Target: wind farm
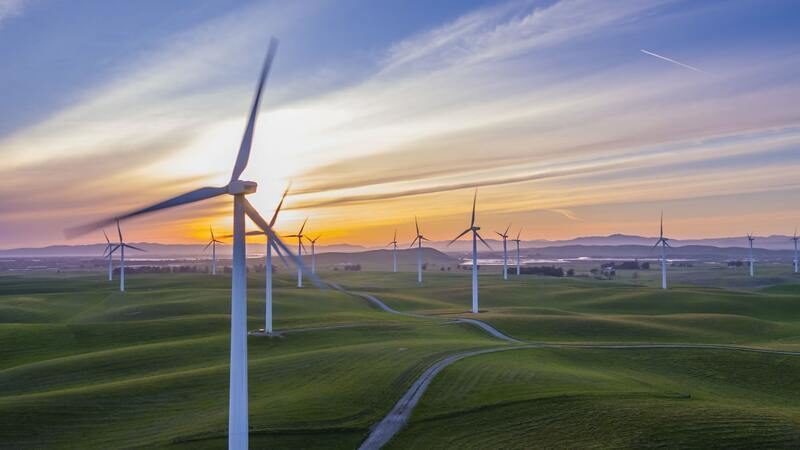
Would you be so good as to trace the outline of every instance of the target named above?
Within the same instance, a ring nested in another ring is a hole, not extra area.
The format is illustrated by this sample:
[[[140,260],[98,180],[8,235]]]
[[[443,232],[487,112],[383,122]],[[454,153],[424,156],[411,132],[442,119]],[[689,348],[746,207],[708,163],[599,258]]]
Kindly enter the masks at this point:
[[[180,4],[50,5],[15,1],[0,10],[0,53],[17,62],[0,75],[8,100],[0,131],[0,319],[0,448],[366,449],[800,448],[800,275],[797,197],[797,42],[789,19],[800,12],[791,1],[709,3],[554,0],[431,4],[211,2],[186,7]]]

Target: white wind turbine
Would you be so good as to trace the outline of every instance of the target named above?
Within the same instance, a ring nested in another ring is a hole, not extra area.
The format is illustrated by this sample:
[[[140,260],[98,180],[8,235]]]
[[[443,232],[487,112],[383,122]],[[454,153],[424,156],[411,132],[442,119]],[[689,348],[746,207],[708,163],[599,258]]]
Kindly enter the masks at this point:
[[[392,246],[393,248],[393,253],[392,251],[393,259],[393,272],[396,273],[397,271],[397,243],[398,245],[397,238],[397,230],[395,230],[394,235],[393,241],[392,241],[386,246]]]
[[[502,238],[503,242],[503,279],[506,280],[508,279],[508,260],[507,245],[508,233],[511,224],[510,223],[504,233],[496,232],[496,234]]]
[[[465,230],[453,239],[448,245],[450,245],[467,233],[472,232],[472,312],[476,314],[479,312],[478,295],[478,263],[477,242],[478,238],[490,251],[492,250],[489,245],[479,234],[480,227],[475,225],[475,212],[477,193],[477,188],[474,195],[471,222],[470,227]]]
[[[107,244],[104,250],[103,256],[108,259],[108,281],[113,281],[113,254],[119,247],[119,245],[112,244],[104,230],[103,232],[104,236],[107,242]]]
[[[798,240],[800,240],[800,237],[797,236],[797,230],[796,228],[794,234],[791,239],[793,242],[794,246],[794,250],[793,269],[794,273],[798,273],[800,269],[798,266],[800,265],[800,259],[798,259]]]
[[[119,238],[119,242],[114,250],[119,249],[120,251],[120,292],[125,292],[125,248],[130,248],[130,249],[144,252],[144,250],[134,246],[124,243],[121,231],[119,219],[116,219],[116,224],[118,232]]]
[[[520,229],[516,238],[511,241],[516,243],[516,275],[518,275],[519,276],[521,271],[520,266],[520,241],[521,229]]]
[[[272,276],[272,250],[274,249],[283,262],[288,268],[288,265],[278,245],[270,239],[270,234],[263,231],[250,231],[245,235],[261,235],[265,236],[265,324],[264,330],[266,334],[271,335],[273,331],[272,306],[273,301]],[[279,203],[268,225],[273,230],[279,211],[289,190],[288,186],[283,194]]]
[[[303,231],[308,219],[306,218],[303,223],[298,233],[293,235],[287,235],[283,237],[294,237],[298,239],[297,254],[301,258],[303,249],[305,248],[302,241],[304,236]],[[297,277],[297,287],[302,288],[303,275],[302,271],[298,266]]]
[[[418,244],[418,265],[418,283],[421,284],[422,282],[422,261],[423,257],[422,242],[428,240],[420,231],[417,218],[415,215],[416,236],[412,242],[409,248],[413,247],[415,243]]]
[[[747,233],[747,238],[749,242],[749,275],[750,277],[754,277],[754,268],[755,262],[753,254],[753,243],[755,239],[755,238],[751,233]]]
[[[216,243],[222,244],[225,243],[216,239],[211,226],[209,227],[211,239],[204,248],[204,252],[210,245],[212,248],[212,265],[211,267],[212,275],[216,275]]]
[[[655,244],[653,248],[661,245],[661,261],[662,283],[662,289],[667,289],[667,279],[666,274],[667,266],[666,253],[666,248],[672,246],[668,243],[669,239],[664,237],[663,230],[663,211],[661,215],[660,228],[660,233],[659,238]]]
[[[317,237],[313,239],[306,237],[306,239],[310,242],[311,246],[311,273],[314,274],[316,273],[316,264],[315,245],[316,241],[321,237],[321,235],[317,235]]]
[[[235,450],[247,449],[249,440],[247,353],[246,269],[245,218],[246,215],[279,246],[287,253],[291,254],[286,246],[274,233],[272,229],[245,197],[245,195],[255,193],[258,183],[240,180],[240,176],[246,167],[249,157],[262,90],[277,48],[277,40],[272,38],[260,77],[256,93],[230,181],[227,185],[219,187],[203,187],[156,204],[124,215],[76,228],[67,231],[67,236],[76,236],[102,227],[117,220],[200,201],[227,194],[233,196],[233,228],[234,232],[232,284],[231,289],[231,317],[228,448]],[[302,267],[303,263],[297,256],[293,255],[296,264]],[[321,286],[317,278],[312,276],[312,280]]]

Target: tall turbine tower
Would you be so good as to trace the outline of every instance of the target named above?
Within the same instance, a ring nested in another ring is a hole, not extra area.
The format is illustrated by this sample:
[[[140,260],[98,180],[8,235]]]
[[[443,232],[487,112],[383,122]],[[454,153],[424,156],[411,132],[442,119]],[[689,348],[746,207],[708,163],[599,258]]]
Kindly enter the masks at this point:
[[[516,275],[520,275],[521,271],[520,266],[521,266],[520,261],[520,241],[521,229],[520,229],[516,238],[511,241],[516,243]]]
[[[793,241],[794,247],[793,271],[793,272],[798,274],[800,262],[800,259],[798,259],[798,240],[800,240],[800,239],[797,235],[797,230],[796,228],[794,234],[791,240]]]
[[[303,231],[308,219],[306,218],[303,223],[298,233],[293,235],[288,235],[284,237],[294,237],[298,239],[297,253],[298,257],[302,258],[302,252],[304,248],[303,242]],[[297,287],[302,288],[303,275],[302,271],[298,266],[297,277]]]
[[[450,242],[448,246],[467,233],[472,232],[472,312],[476,314],[479,312],[478,295],[478,265],[477,242],[478,238],[489,250],[493,250],[479,234],[480,227],[475,225],[475,212],[477,193],[477,188],[474,195],[470,227],[465,230]]]
[[[755,240],[754,235],[753,237],[751,233],[747,233],[747,238],[749,242],[749,273],[750,277],[754,277],[754,262],[755,264],[753,253],[753,241]]]
[[[392,246],[393,248],[393,253],[392,251],[393,259],[393,272],[396,273],[397,271],[397,239],[396,241],[397,230],[395,230],[394,235],[393,241],[388,244],[387,246]]]
[[[108,259],[108,281],[113,281],[113,254],[119,247],[119,245],[112,244],[104,230],[103,234],[107,242],[107,244],[104,250],[103,256]]]
[[[660,233],[659,238],[655,244],[653,248],[661,245],[661,261],[662,283],[662,289],[667,289],[667,279],[666,274],[667,266],[666,253],[666,248],[672,246],[668,243],[669,239],[664,237],[663,230],[663,211],[661,215],[660,228]]]
[[[116,222],[119,238],[119,244],[115,247],[120,250],[120,292],[125,292],[125,248],[129,248],[133,250],[141,251],[143,252],[144,250],[134,246],[124,243],[122,235],[119,220],[117,218]]]
[[[508,279],[508,260],[507,247],[508,233],[511,224],[510,223],[504,233],[496,232],[496,234],[502,238],[503,242],[503,279],[506,280]]]
[[[321,235],[317,235],[317,237],[313,239],[306,237],[306,239],[310,242],[311,246],[311,273],[314,274],[316,273],[316,266],[315,245],[316,241],[321,237]]]
[[[420,231],[417,218],[415,215],[416,237],[411,243],[409,248],[412,248],[415,244],[418,244],[418,251],[417,255],[418,263],[417,265],[418,269],[418,283],[421,284],[422,282],[422,262],[423,256],[422,251],[422,243],[424,240],[428,240]]]
[[[216,244],[218,243],[222,244],[225,243],[216,239],[211,226],[209,227],[211,239],[204,248],[204,252],[210,245],[212,248],[212,264],[211,269],[212,275],[216,275]]]
[[[293,255],[272,229],[244,196],[256,192],[257,186],[256,182],[240,180],[248,161],[263,87],[277,48],[277,40],[272,39],[265,60],[243,138],[238,153],[230,181],[227,185],[219,187],[203,187],[139,210],[126,214],[68,230],[66,234],[73,237],[98,229],[122,219],[204,200],[223,195],[231,195],[233,199],[233,228],[234,232],[233,253],[233,267],[231,291],[231,319],[228,446],[232,450],[248,449],[249,434],[247,356],[245,215],[249,218],[262,230],[302,268],[303,264],[299,257]],[[312,280],[321,286],[317,278],[312,276]]]
[[[265,235],[265,327],[264,325],[265,334],[271,335],[273,331],[273,322],[272,305],[273,301],[272,270],[272,251],[274,249],[285,265],[288,267],[289,265],[281,252],[280,248],[270,237],[269,233],[262,231],[251,231],[246,233],[247,236],[254,235]],[[290,187],[287,187],[283,194],[279,203],[268,225],[272,230],[276,221],[279,212]],[[224,236],[229,238],[234,236]]]

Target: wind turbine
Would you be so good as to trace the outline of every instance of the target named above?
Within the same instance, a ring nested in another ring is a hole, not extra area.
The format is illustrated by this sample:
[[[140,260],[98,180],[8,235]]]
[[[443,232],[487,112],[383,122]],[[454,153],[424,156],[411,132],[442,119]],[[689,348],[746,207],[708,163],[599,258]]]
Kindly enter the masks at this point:
[[[104,236],[107,242],[107,244],[102,255],[108,259],[108,281],[113,281],[113,254],[119,247],[119,246],[111,243],[105,231],[103,231]]]
[[[793,241],[794,245],[794,258],[793,263],[794,273],[798,273],[800,263],[800,259],[798,259],[798,240],[800,240],[800,237],[797,236],[797,229],[795,229],[794,236],[790,239]]]
[[[125,292],[125,248],[130,248],[130,249],[144,252],[144,250],[134,246],[124,243],[122,235],[119,220],[117,218],[116,222],[119,238],[119,244],[115,247],[120,250],[120,292]]]
[[[393,246],[393,272],[396,273],[397,271],[397,243],[398,245],[397,238],[397,230],[395,229],[393,241],[392,241],[386,246]]]
[[[508,263],[507,246],[508,232],[510,228],[510,223],[504,233],[496,232],[496,234],[502,238],[503,242],[503,279],[506,280],[508,279]]]
[[[662,283],[662,289],[667,289],[666,264],[666,256],[665,252],[667,247],[671,247],[672,246],[668,243],[669,239],[664,237],[663,230],[663,212],[661,213],[660,230],[659,240],[655,243],[653,249],[661,244],[661,261]]]
[[[246,265],[245,228],[246,215],[283,250],[291,255],[287,247],[274,233],[272,229],[245,197],[245,195],[255,193],[258,183],[240,180],[240,176],[247,166],[263,87],[277,48],[277,42],[274,38],[270,40],[269,50],[266,56],[245,131],[229,183],[220,187],[203,187],[139,210],[113,218],[103,220],[67,231],[68,236],[77,236],[102,227],[119,220],[177,206],[196,202],[224,195],[233,195],[233,228],[234,232],[233,253],[233,267],[231,293],[231,314],[229,414],[228,447],[233,450],[247,449],[249,438],[247,356]],[[303,264],[298,256],[292,255],[297,265],[303,268]],[[321,286],[317,278],[312,276],[312,281]]]
[[[211,239],[204,248],[204,252],[210,245],[212,248],[212,275],[216,275],[216,244],[218,243],[222,244],[225,243],[216,239],[211,226],[209,227]]]
[[[298,240],[297,253],[298,257],[302,257],[302,250],[305,248],[302,242],[304,236],[303,231],[308,219],[306,218],[303,223],[298,233],[293,235],[287,235],[283,237],[296,237]],[[302,289],[302,271],[298,266],[297,277],[297,287]]]
[[[418,244],[418,265],[418,283],[421,284],[422,282],[422,243],[424,240],[428,240],[420,231],[417,218],[415,215],[416,237],[412,242],[409,248],[413,247],[415,243]]]
[[[313,239],[306,237],[306,239],[310,242],[311,246],[311,273],[314,274],[316,273],[316,266],[315,245],[316,241],[321,237],[321,235],[317,235],[317,237]]]
[[[472,312],[476,314],[479,312],[478,299],[478,265],[477,242],[478,238],[490,250],[492,250],[489,245],[479,234],[480,227],[475,225],[475,212],[477,193],[477,188],[474,195],[471,222],[470,227],[465,230],[448,243],[448,247],[450,245],[467,233],[472,232]]]
[[[516,275],[520,276],[520,241],[521,229],[520,229],[516,238],[511,241],[516,243]]]
[[[270,234],[263,231],[251,231],[246,233],[247,236],[254,235],[265,235],[265,247],[265,328],[264,326],[265,334],[271,335],[273,330],[272,309],[273,290],[272,289],[272,252],[273,248],[287,267],[289,267],[278,245],[270,239]],[[285,198],[289,190],[288,186],[283,194],[279,203],[268,225],[273,228]]]
[[[749,242],[749,273],[750,277],[754,277],[754,267],[753,246],[753,241],[755,240],[754,235],[753,237],[751,233],[747,233],[747,238]]]

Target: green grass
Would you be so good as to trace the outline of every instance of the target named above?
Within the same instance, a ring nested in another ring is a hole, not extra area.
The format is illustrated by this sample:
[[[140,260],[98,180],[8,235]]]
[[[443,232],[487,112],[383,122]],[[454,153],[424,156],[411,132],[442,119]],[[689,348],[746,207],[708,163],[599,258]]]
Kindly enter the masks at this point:
[[[218,448],[226,446],[229,339],[230,277],[195,274],[130,275],[125,295],[95,273],[0,275],[0,448],[111,448],[134,447]],[[627,447],[687,445],[704,433],[723,444],[790,447],[797,443],[799,358],[704,351],[563,350],[517,350],[465,359],[442,372],[425,395],[409,429],[401,433],[392,446],[429,448],[523,446],[535,441],[551,447],[590,447],[597,434],[610,429],[597,446]],[[467,273],[426,273],[424,286],[417,286],[414,274],[327,272],[323,277],[356,291],[371,292],[396,309],[434,315],[441,320],[389,315],[362,299],[333,290],[295,289],[293,277],[282,273],[275,280],[275,328],[284,333],[278,338],[249,337],[251,443],[254,448],[354,448],[424,369],[446,355],[469,349],[510,346],[469,325],[453,323],[451,317],[468,317],[470,287]],[[734,343],[800,350],[800,291],[797,284],[783,284],[757,289],[726,289],[684,285],[664,293],[645,284],[531,277],[502,281],[498,275],[481,275],[481,319],[520,339],[549,342],[693,342]],[[252,330],[264,326],[263,274],[249,275],[248,324]]]
[[[432,383],[407,428],[391,442],[390,448],[631,448],[654,447],[681,448],[797,448],[800,443],[800,392],[795,388],[800,381],[800,358],[721,351],[649,350],[537,350],[510,351],[467,358],[449,367]]]

